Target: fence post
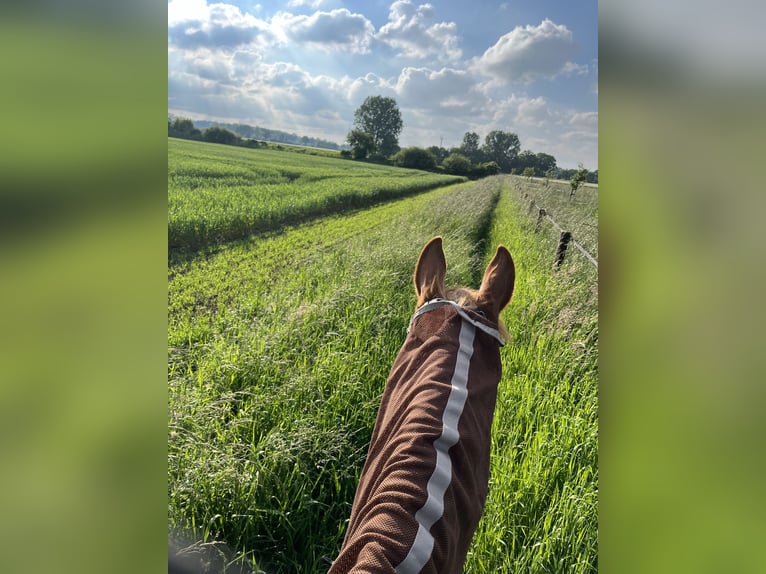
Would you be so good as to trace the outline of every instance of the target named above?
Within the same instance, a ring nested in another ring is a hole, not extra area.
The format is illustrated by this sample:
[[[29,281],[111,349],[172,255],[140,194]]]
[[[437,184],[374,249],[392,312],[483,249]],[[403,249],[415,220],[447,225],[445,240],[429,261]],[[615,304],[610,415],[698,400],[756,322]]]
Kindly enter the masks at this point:
[[[560,267],[564,260],[565,255],[568,244],[571,240],[572,236],[571,232],[567,231],[561,231],[560,238],[557,250],[556,257],[556,266]]]
[[[535,229],[535,233],[539,233],[542,223],[543,220],[546,215],[546,211],[544,208],[540,208],[538,214],[538,216]]]
[[[529,207],[528,214],[532,213],[535,207],[535,203],[534,199],[531,199],[530,202]]]

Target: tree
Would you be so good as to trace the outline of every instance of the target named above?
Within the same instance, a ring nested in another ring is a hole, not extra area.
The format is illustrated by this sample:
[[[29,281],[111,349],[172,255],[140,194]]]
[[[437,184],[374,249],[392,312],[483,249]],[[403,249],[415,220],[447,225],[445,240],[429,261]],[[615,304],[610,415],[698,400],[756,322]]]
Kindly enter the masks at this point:
[[[535,174],[535,168],[530,166],[531,167],[525,167],[523,171],[522,176],[527,177],[531,180],[531,179]]]
[[[503,173],[509,173],[518,156],[520,148],[520,142],[518,136],[514,133],[492,130],[485,138],[485,143],[482,150],[488,161],[495,161]]]
[[[481,162],[483,158],[481,153],[479,135],[475,132],[465,132],[462,143],[459,149],[459,153],[465,156],[473,163],[477,164]]]
[[[570,180],[570,194],[569,198],[572,199],[582,183],[585,182],[588,176],[588,170],[583,166],[582,162],[579,162],[577,170]]]
[[[184,118],[177,118],[172,122],[168,122],[168,136],[189,139],[202,139],[202,132],[197,128],[195,126],[192,120]]]
[[[441,164],[443,161],[449,154],[448,150],[442,147],[438,146],[431,146],[426,149],[435,157],[437,164]]]
[[[470,171],[472,166],[470,160],[461,154],[455,153],[451,153],[444,161],[442,165],[445,171],[450,174],[461,175],[467,175]]]
[[[482,163],[478,166],[487,176],[496,175],[500,172],[499,167],[493,160],[489,162]]]
[[[483,162],[485,163],[476,164],[472,165],[469,171],[468,176],[473,179],[477,179],[489,176],[496,175],[499,173],[499,168],[495,162]]]
[[[395,165],[401,167],[424,170],[430,170],[436,167],[436,161],[433,155],[426,149],[415,147],[411,147],[398,151],[392,158]]]
[[[362,104],[356,111],[354,125],[356,130],[370,135],[376,151],[387,157],[398,151],[398,137],[403,127],[403,123],[400,111],[394,99],[389,97],[379,96],[371,96],[366,98]]]
[[[214,126],[206,129],[202,134],[203,139],[208,142],[225,144],[230,145],[238,145],[241,141],[240,137],[230,131],[220,127]]]
[[[553,156],[545,153],[535,153],[529,150],[523,150],[517,157],[514,166],[518,173],[526,174],[527,168],[533,168],[535,177],[543,177],[548,172],[556,167],[556,161]]]
[[[536,153],[536,163],[535,167],[537,177],[545,176],[550,177],[548,174],[555,170],[556,166],[556,160],[554,156],[544,153]]]
[[[523,150],[517,157],[513,165],[516,169],[518,173],[522,173],[522,175],[527,176],[525,172],[531,167],[534,175],[535,168],[537,161],[537,157],[535,153],[529,150]]]
[[[372,138],[368,133],[358,130],[353,130],[348,135],[346,141],[351,147],[351,154],[353,158],[358,160],[365,159],[370,155],[375,152],[375,145]]]

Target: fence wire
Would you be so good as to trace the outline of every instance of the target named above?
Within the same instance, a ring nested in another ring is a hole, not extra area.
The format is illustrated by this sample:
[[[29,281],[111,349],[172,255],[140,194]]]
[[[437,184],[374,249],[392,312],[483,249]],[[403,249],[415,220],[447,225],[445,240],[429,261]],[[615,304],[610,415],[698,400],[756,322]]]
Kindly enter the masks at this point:
[[[598,269],[598,259],[592,254],[597,252],[597,225],[591,223],[598,215],[597,192],[593,192],[592,188],[580,189],[571,200],[569,196],[570,190],[568,182],[530,180],[524,181],[517,176],[513,187],[530,201],[530,211],[533,207],[545,210],[545,218],[560,232],[569,231],[572,235],[570,242],[581,252],[592,265]],[[566,230],[550,213],[560,214],[561,220],[566,220]],[[546,200],[546,206],[539,205],[542,198]]]

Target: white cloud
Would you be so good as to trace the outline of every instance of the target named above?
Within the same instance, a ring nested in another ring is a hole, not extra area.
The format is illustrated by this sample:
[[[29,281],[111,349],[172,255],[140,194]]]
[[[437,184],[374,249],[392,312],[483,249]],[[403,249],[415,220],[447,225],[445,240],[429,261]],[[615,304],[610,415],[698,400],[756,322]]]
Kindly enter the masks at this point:
[[[574,112],[569,120],[569,124],[574,127],[585,129],[594,130],[598,130],[598,112]]]
[[[306,6],[315,9],[319,8],[326,0],[289,0],[287,6],[293,8]]]
[[[367,53],[374,33],[374,28],[368,19],[362,15],[353,13],[344,8],[333,10],[329,12],[316,12],[310,16],[302,15],[295,15],[284,12],[276,13],[271,21],[272,29],[284,42],[291,41],[310,44],[316,47],[327,50],[346,50],[356,53]]]
[[[540,97],[529,99],[523,99],[519,102],[515,119],[518,125],[523,126],[541,128],[555,120],[545,99],[546,98]]]
[[[171,44],[184,49],[194,49],[202,47],[228,49],[253,43],[259,40],[265,40],[269,35],[267,23],[247,13],[242,13],[239,8],[230,4],[219,3],[207,5],[204,0],[173,0],[168,5],[168,36]]]
[[[415,109],[425,109],[437,111],[443,113],[451,113],[473,109],[478,106],[477,97],[483,102],[485,98],[474,92],[475,80],[467,71],[447,68],[436,71],[425,68],[406,67],[402,71],[395,86],[400,105]]]
[[[434,56],[443,61],[456,61],[462,56],[462,52],[458,45],[457,25],[453,22],[442,22],[434,23],[433,7],[429,4],[423,4],[416,7],[408,0],[399,0],[391,4],[389,15],[389,22],[380,28],[376,37],[380,41],[400,51],[403,56],[414,58],[425,58],[429,56]]]
[[[575,52],[575,44],[570,30],[564,25],[559,25],[546,18],[539,26],[518,27],[504,35],[480,57],[475,60],[476,65],[485,73],[499,80],[508,82],[512,81],[529,82],[538,78],[551,77],[561,73],[581,72],[581,67],[571,62]]]
[[[590,73],[590,67],[587,65],[580,65],[573,62],[567,62],[560,71],[560,74],[565,75],[578,75],[582,76],[586,75]]]
[[[397,95],[393,87],[389,82],[373,73],[367,73],[366,75],[352,80],[348,78],[344,78],[339,92],[339,96],[344,98],[350,106],[354,106],[351,111],[351,119],[353,116],[353,112],[364,100],[368,96],[380,95],[397,98]]]
[[[174,25],[180,22],[195,21],[201,21],[206,20],[209,12],[206,0],[171,0],[168,4],[168,26]]]

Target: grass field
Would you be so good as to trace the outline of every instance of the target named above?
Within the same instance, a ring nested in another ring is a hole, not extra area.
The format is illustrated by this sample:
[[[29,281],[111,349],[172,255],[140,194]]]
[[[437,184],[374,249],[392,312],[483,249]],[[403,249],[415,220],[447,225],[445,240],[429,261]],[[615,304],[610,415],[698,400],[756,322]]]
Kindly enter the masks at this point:
[[[208,244],[246,237],[253,233],[278,229],[282,226],[321,216],[363,207],[463,180],[459,177],[343,160],[322,156],[283,152],[272,149],[251,149],[168,138],[168,241],[171,248],[199,248]]]
[[[334,556],[340,545],[386,377],[402,341],[415,301],[410,279],[420,248],[434,235],[443,235],[448,265],[447,283],[476,285],[497,242],[509,246],[517,265],[516,294],[504,316],[513,340],[502,352],[504,366],[493,433],[491,481],[486,510],[467,560],[465,572],[595,572],[597,568],[597,295],[594,270],[571,258],[556,272],[551,271],[552,249],[542,241],[508,177],[497,177],[441,188],[350,213],[330,215],[225,244],[173,262],[169,267],[169,376],[168,517],[171,536],[207,551],[220,542],[241,553],[239,561],[266,572],[326,572],[321,556]],[[242,150],[220,146],[224,155]]]

